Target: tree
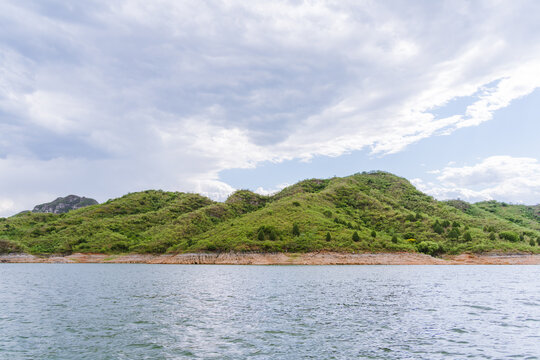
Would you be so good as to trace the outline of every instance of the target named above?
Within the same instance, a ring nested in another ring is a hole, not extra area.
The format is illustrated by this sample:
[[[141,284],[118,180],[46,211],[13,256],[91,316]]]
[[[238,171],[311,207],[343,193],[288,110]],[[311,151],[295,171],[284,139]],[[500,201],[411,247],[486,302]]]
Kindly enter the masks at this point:
[[[459,239],[460,233],[460,231],[455,227],[454,227],[447,233],[448,238],[455,240]]]
[[[328,242],[332,240],[331,236],[329,232],[327,232],[326,237],[326,241]]]
[[[398,239],[396,235],[393,235],[391,240],[394,244],[398,242]]]
[[[360,240],[360,238],[357,231],[355,231],[352,236],[352,240],[355,242],[361,241]]]
[[[496,239],[495,233],[493,232],[491,232],[489,236],[489,239],[493,241]]]
[[[292,232],[293,236],[299,236],[300,234],[300,232],[298,224],[294,223],[296,224],[293,224]]]
[[[444,227],[440,224],[438,220],[436,220],[432,227],[435,233],[440,234],[442,234],[444,231]]]
[[[374,239],[377,235],[377,234],[375,230],[374,229],[371,233],[371,235]]]
[[[276,230],[273,226],[269,226],[263,225],[259,227],[257,234],[257,239],[262,241],[263,240],[269,239],[273,241],[277,240],[279,236],[278,232]]]
[[[531,238],[529,243],[531,247],[532,246],[536,246],[536,244],[535,240]]]
[[[471,232],[465,232],[463,237],[464,241],[470,242],[471,240],[472,242],[472,237],[470,233]]]

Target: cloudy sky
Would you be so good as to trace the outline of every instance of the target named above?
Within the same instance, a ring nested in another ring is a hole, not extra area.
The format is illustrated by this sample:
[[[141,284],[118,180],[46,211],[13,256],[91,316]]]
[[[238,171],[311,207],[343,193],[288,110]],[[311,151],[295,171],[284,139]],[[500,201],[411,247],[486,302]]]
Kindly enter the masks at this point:
[[[155,189],[198,192],[223,201],[233,189],[246,188],[266,193],[305,178],[341,176],[377,169],[393,172],[412,181],[420,189],[440,199],[458,197],[470,201],[490,199],[513,202],[540,203],[540,1],[271,1],[129,1],[5,0],[0,2],[0,216],[6,216],[70,193],[92,197],[101,202],[136,190]]]

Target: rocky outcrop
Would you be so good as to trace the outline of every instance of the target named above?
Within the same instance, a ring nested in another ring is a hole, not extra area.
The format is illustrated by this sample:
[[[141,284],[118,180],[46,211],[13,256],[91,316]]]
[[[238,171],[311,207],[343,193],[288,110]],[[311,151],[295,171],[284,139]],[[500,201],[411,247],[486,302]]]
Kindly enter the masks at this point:
[[[84,197],[80,197],[76,195],[71,195],[64,197],[60,197],[49,203],[46,203],[35,206],[32,212],[37,213],[53,213],[58,214],[65,213],[69,211],[92,205],[99,204],[96,200],[89,198]]]

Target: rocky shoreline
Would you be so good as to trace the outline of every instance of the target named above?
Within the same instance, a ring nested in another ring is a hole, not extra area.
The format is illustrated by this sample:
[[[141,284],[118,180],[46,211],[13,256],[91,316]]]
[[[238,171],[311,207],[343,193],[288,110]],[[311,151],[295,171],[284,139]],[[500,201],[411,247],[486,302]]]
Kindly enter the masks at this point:
[[[540,265],[540,254],[508,254],[500,253],[478,254],[461,254],[439,258],[417,253],[345,253],[323,252],[312,252],[310,253],[206,253],[150,255],[146,254],[127,254],[119,255],[97,254],[85,254],[77,253],[65,256],[55,255],[41,256],[26,254],[12,254],[0,255],[0,263],[130,263],[153,264],[211,264],[234,265],[477,265],[481,264],[502,265]]]

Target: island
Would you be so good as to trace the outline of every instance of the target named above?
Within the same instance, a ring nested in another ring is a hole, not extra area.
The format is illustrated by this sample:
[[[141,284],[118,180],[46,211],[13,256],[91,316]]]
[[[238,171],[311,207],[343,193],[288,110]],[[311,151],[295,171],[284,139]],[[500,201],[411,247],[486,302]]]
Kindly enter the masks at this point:
[[[500,263],[540,264],[540,207],[489,201],[471,204],[461,200],[439,201],[419,191],[408,180],[386,172],[376,171],[326,179],[307,179],[269,196],[264,196],[248,190],[235,191],[225,202],[217,202],[199,194],[150,190],[128,194],[119,198],[61,213],[24,212],[8,218],[0,218],[0,262],[110,262],[244,264],[435,264]]]

